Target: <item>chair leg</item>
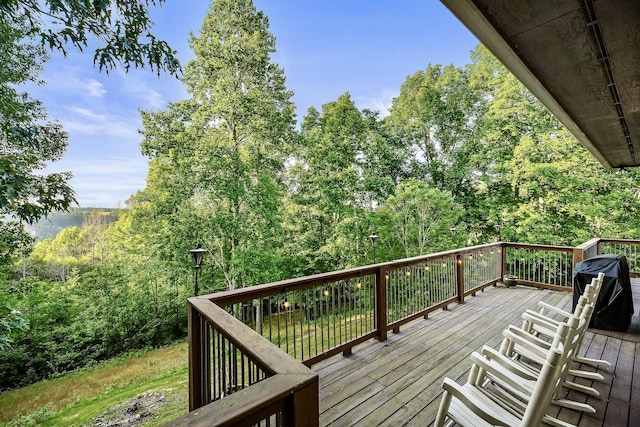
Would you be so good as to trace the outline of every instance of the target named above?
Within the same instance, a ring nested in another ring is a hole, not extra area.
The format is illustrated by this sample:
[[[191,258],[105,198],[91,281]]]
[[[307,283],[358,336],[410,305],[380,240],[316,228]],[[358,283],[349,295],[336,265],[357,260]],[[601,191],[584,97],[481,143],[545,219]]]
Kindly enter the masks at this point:
[[[436,419],[434,423],[434,427],[442,427],[445,425],[445,421],[447,416],[449,407],[451,403],[452,396],[449,392],[445,390],[441,399]]]

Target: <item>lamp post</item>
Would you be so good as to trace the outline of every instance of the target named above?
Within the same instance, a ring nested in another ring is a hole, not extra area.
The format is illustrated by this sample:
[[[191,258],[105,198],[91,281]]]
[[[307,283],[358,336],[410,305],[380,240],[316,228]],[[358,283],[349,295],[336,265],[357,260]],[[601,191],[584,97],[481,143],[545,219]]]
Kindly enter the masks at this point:
[[[208,252],[205,248],[204,250],[199,242],[194,250],[192,248],[189,252],[192,256],[194,261],[195,273],[194,296],[198,296],[198,274],[204,253]]]
[[[500,231],[501,229],[501,225],[499,224],[495,224],[494,226],[498,236],[498,241],[501,241],[501,235]]]
[[[375,232],[368,236],[368,237],[371,241],[373,249],[373,261],[375,264],[376,260],[376,242],[379,237],[379,236],[375,234]]]

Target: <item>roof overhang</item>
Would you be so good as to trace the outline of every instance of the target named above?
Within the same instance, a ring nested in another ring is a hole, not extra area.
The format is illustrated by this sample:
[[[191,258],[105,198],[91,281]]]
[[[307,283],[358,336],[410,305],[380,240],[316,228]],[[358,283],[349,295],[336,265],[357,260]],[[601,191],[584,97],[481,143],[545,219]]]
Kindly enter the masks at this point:
[[[640,0],[511,0],[507,1],[487,0],[441,0],[512,73],[568,128],[589,151],[606,167],[621,167],[640,166]]]

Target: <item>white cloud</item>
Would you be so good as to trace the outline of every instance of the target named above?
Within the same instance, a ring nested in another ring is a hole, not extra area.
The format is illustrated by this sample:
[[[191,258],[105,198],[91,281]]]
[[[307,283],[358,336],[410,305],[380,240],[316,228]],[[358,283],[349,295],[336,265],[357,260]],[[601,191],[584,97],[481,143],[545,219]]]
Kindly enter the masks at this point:
[[[76,106],[68,106],[63,116],[58,116],[65,129],[71,134],[90,136],[113,136],[135,140],[139,140],[138,130],[141,124],[139,116],[136,112],[133,116],[126,117],[93,111],[87,108]]]
[[[60,120],[66,130],[71,134],[89,136],[110,136],[121,137],[129,139],[135,139],[138,135],[137,133],[138,125],[126,123],[117,120],[105,120],[105,122],[98,123],[94,122],[85,122],[68,118],[61,118]]]
[[[103,96],[106,92],[104,85],[100,82],[94,79],[89,79],[79,82],[84,85],[84,91],[90,95],[90,96],[99,98]]]
[[[159,86],[157,81],[148,81],[151,79],[159,79],[147,72],[143,74],[140,72],[137,73],[131,72],[128,74],[120,76],[122,80],[122,89],[128,97],[134,98],[137,102],[137,106],[144,109],[160,109],[166,105],[166,100],[164,94],[154,88]],[[170,86],[180,84],[177,80],[167,82],[166,87]]]
[[[370,96],[357,96],[354,98],[354,102],[358,107],[360,109],[368,109],[379,112],[381,118],[389,115],[393,100],[393,99],[399,95],[399,90],[394,90],[386,88]]]
[[[47,81],[46,90],[60,93],[64,93],[68,96],[76,96],[80,98],[103,98],[107,91],[103,83],[93,78],[82,76],[83,72],[77,68],[73,67],[59,67],[54,71],[48,72],[42,77]]]
[[[138,191],[146,187],[147,159],[140,155],[132,156],[93,154],[78,158],[74,156],[66,157],[47,168],[46,173],[61,171],[72,171],[73,177],[70,184],[76,193],[76,197],[81,207],[123,207],[127,199]]]

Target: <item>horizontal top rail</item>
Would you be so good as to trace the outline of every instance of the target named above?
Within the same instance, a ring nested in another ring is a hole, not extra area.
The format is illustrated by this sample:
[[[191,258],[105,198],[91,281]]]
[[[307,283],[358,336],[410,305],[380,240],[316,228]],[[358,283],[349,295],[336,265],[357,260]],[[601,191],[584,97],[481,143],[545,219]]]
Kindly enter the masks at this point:
[[[558,252],[573,252],[575,248],[567,246],[558,246],[548,245],[534,244],[512,243],[505,243],[504,245],[509,248],[522,249],[527,249],[544,250]]]
[[[219,292],[198,297],[213,302],[221,306],[225,306],[245,301],[249,299],[256,299],[270,296],[276,293],[308,288],[330,282],[370,275],[375,275],[378,270],[391,270],[427,261],[431,261],[493,247],[501,247],[503,243],[497,242],[435,253],[364,266],[312,275],[238,289]],[[523,245],[527,246],[538,246],[536,245]]]
[[[612,243],[623,244],[640,245],[640,240],[626,239],[619,239],[599,238],[601,239],[596,239],[601,243]]]
[[[226,397],[222,400],[204,406],[190,412],[185,416],[163,425],[165,427],[203,427],[248,425],[252,422],[258,423],[264,410],[272,413],[274,407],[279,408],[284,405],[283,399],[290,395],[293,390],[302,388],[310,382],[307,375],[293,374],[271,376],[255,384],[248,388],[242,389]],[[257,414],[253,420],[249,417],[253,414]],[[238,424],[241,419],[243,424]]]
[[[590,248],[598,244],[598,243],[603,240],[599,238],[594,238],[590,240],[581,244],[582,245],[577,246],[576,249],[582,250]]]

